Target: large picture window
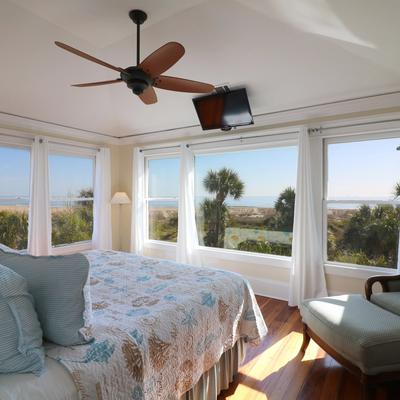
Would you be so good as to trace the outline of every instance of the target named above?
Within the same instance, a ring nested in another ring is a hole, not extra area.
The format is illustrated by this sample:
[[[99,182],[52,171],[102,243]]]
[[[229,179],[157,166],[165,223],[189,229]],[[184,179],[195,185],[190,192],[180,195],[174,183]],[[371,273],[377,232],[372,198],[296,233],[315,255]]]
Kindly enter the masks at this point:
[[[147,159],[147,195],[146,199],[148,226],[148,239],[172,242],[177,242],[178,218],[179,175],[180,162],[178,157]]]
[[[282,147],[272,147],[254,150],[229,151],[219,153],[197,154],[195,160],[195,171],[196,175],[195,186],[196,216],[200,245],[211,247],[287,256],[291,256],[296,178],[297,170],[297,147],[293,145]]]
[[[17,250],[27,249],[28,231],[29,194],[30,178],[30,153],[29,149],[10,147],[0,147],[0,243]]]
[[[50,198],[52,229],[52,246],[66,245],[84,241],[90,241],[92,238],[93,224],[93,204],[94,158],[90,157],[74,156],[59,154],[50,154],[49,159],[50,189]]]
[[[327,163],[327,176],[325,202],[327,232],[326,237],[327,260],[331,262],[383,267],[396,268],[398,263],[398,251],[400,220],[400,153],[397,149],[400,144],[400,138],[383,139],[356,141],[338,143],[328,142],[326,147]]]

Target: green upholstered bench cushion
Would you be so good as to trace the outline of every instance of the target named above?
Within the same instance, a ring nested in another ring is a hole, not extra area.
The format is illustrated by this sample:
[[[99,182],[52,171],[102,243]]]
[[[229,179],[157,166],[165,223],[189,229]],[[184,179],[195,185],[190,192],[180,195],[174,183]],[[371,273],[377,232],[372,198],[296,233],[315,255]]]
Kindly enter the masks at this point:
[[[364,373],[372,375],[387,371],[400,370],[400,317],[368,301],[360,295],[343,295],[338,296],[307,300],[300,307],[300,312],[304,323],[327,344],[348,360],[359,367]]]
[[[373,294],[371,297],[371,302],[389,311],[398,315],[400,315],[400,292],[384,292],[386,293],[381,293]]]

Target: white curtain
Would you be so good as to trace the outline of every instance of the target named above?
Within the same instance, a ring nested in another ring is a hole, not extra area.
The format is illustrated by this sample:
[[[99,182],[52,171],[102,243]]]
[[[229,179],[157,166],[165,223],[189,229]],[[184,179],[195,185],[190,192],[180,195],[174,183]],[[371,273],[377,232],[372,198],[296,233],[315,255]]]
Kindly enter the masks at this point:
[[[299,148],[296,194],[292,251],[292,268],[290,277],[289,294],[289,306],[298,306],[304,299],[316,297],[326,296],[327,294],[323,263],[321,238],[318,233],[312,188],[312,179],[310,141],[308,132],[305,128],[300,132],[299,139]]]
[[[94,249],[108,250],[112,249],[111,210],[111,157],[109,148],[101,148],[96,155],[94,192],[93,213],[93,229],[92,244]]]
[[[201,263],[200,256],[197,248],[198,246],[198,237],[196,225],[195,214],[194,183],[194,155],[190,149],[185,145],[181,145],[180,174],[180,183],[178,221],[178,231],[177,252],[176,257],[178,262],[195,265],[200,265]]]
[[[131,233],[131,251],[138,255],[142,255],[143,251],[145,232],[145,206],[144,202],[145,188],[144,155],[139,148],[133,148],[133,169],[132,192],[132,210]]]
[[[31,157],[30,192],[29,219],[28,226],[28,253],[35,256],[50,255],[51,237],[51,226],[49,196],[49,182],[48,159],[48,142],[46,138],[36,137],[32,146]]]

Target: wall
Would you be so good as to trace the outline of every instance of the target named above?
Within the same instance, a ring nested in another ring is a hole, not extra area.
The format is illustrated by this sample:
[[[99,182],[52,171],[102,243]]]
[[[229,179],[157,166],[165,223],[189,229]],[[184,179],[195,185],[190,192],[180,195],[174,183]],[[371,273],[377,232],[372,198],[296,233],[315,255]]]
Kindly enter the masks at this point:
[[[114,173],[112,175],[112,193],[119,191],[126,192],[131,200],[132,196],[132,146],[113,146],[112,151],[112,169]],[[130,251],[130,245],[131,213],[131,204],[126,205],[113,205],[113,248],[119,250]]]

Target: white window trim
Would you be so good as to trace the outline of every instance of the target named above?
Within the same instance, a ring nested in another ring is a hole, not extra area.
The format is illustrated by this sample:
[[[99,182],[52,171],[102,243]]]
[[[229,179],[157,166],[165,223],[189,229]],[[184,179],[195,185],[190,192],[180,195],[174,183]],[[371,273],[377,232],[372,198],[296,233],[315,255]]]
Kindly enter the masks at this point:
[[[227,249],[199,246],[197,248],[201,255],[207,258],[214,258],[259,265],[266,266],[283,267],[281,268],[291,269],[291,257],[260,253],[240,251],[240,250]],[[145,243],[145,249],[151,249],[160,250],[171,254],[176,251],[177,245],[176,243],[149,239]]]
[[[89,147],[87,148],[73,147],[73,145],[53,143],[49,145],[49,152],[48,156],[54,155],[58,155],[70,157],[89,158],[93,160],[93,191],[94,191],[96,167],[96,156],[97,150]],[[93,248],[92,244],[92,240],[63,244],[53,246],[52,239],[50,237],[50,246],[49,246],[51,255],[65,255],[90,250]],[[94,198],[78,198],[78,201],[92,201],[94,206]],[[51,205],[49,209],[50,217],[51,222]],[[51,203],[51,197],[49,194],[49,199]],[[51,172],[49,171],[49,177]]]
[[[383,275],[392,275],[398,273],[395,267],[392,268],[344,263],[328,260],[327,250],[328,218],[328,212],[327,203],[337,203],[348,204],[353,202],[358,204],[362,203],[369,204],[400,204],[399,200],[390,201],[370,200],[327,200],[328,176],[328,144],[346,143],[385,139],[400,138],[400,129],[387,128],[383,130],[362,132],[341,134],[337,132],[337,136],[327,136],[323,138],[323,180],[322,197],[321,201],[322,205],[322,242],[324,266],[326,273],[330,275],[346,276],[346,277],[366,279],[371,276],[380,274]]]
[[[91,250],[93,249],[92,242],[93,241],[83,241],[79,242],[76,242],[71,244],[52,246],[51,249],[51,254],[54,255],[64,255]]]

